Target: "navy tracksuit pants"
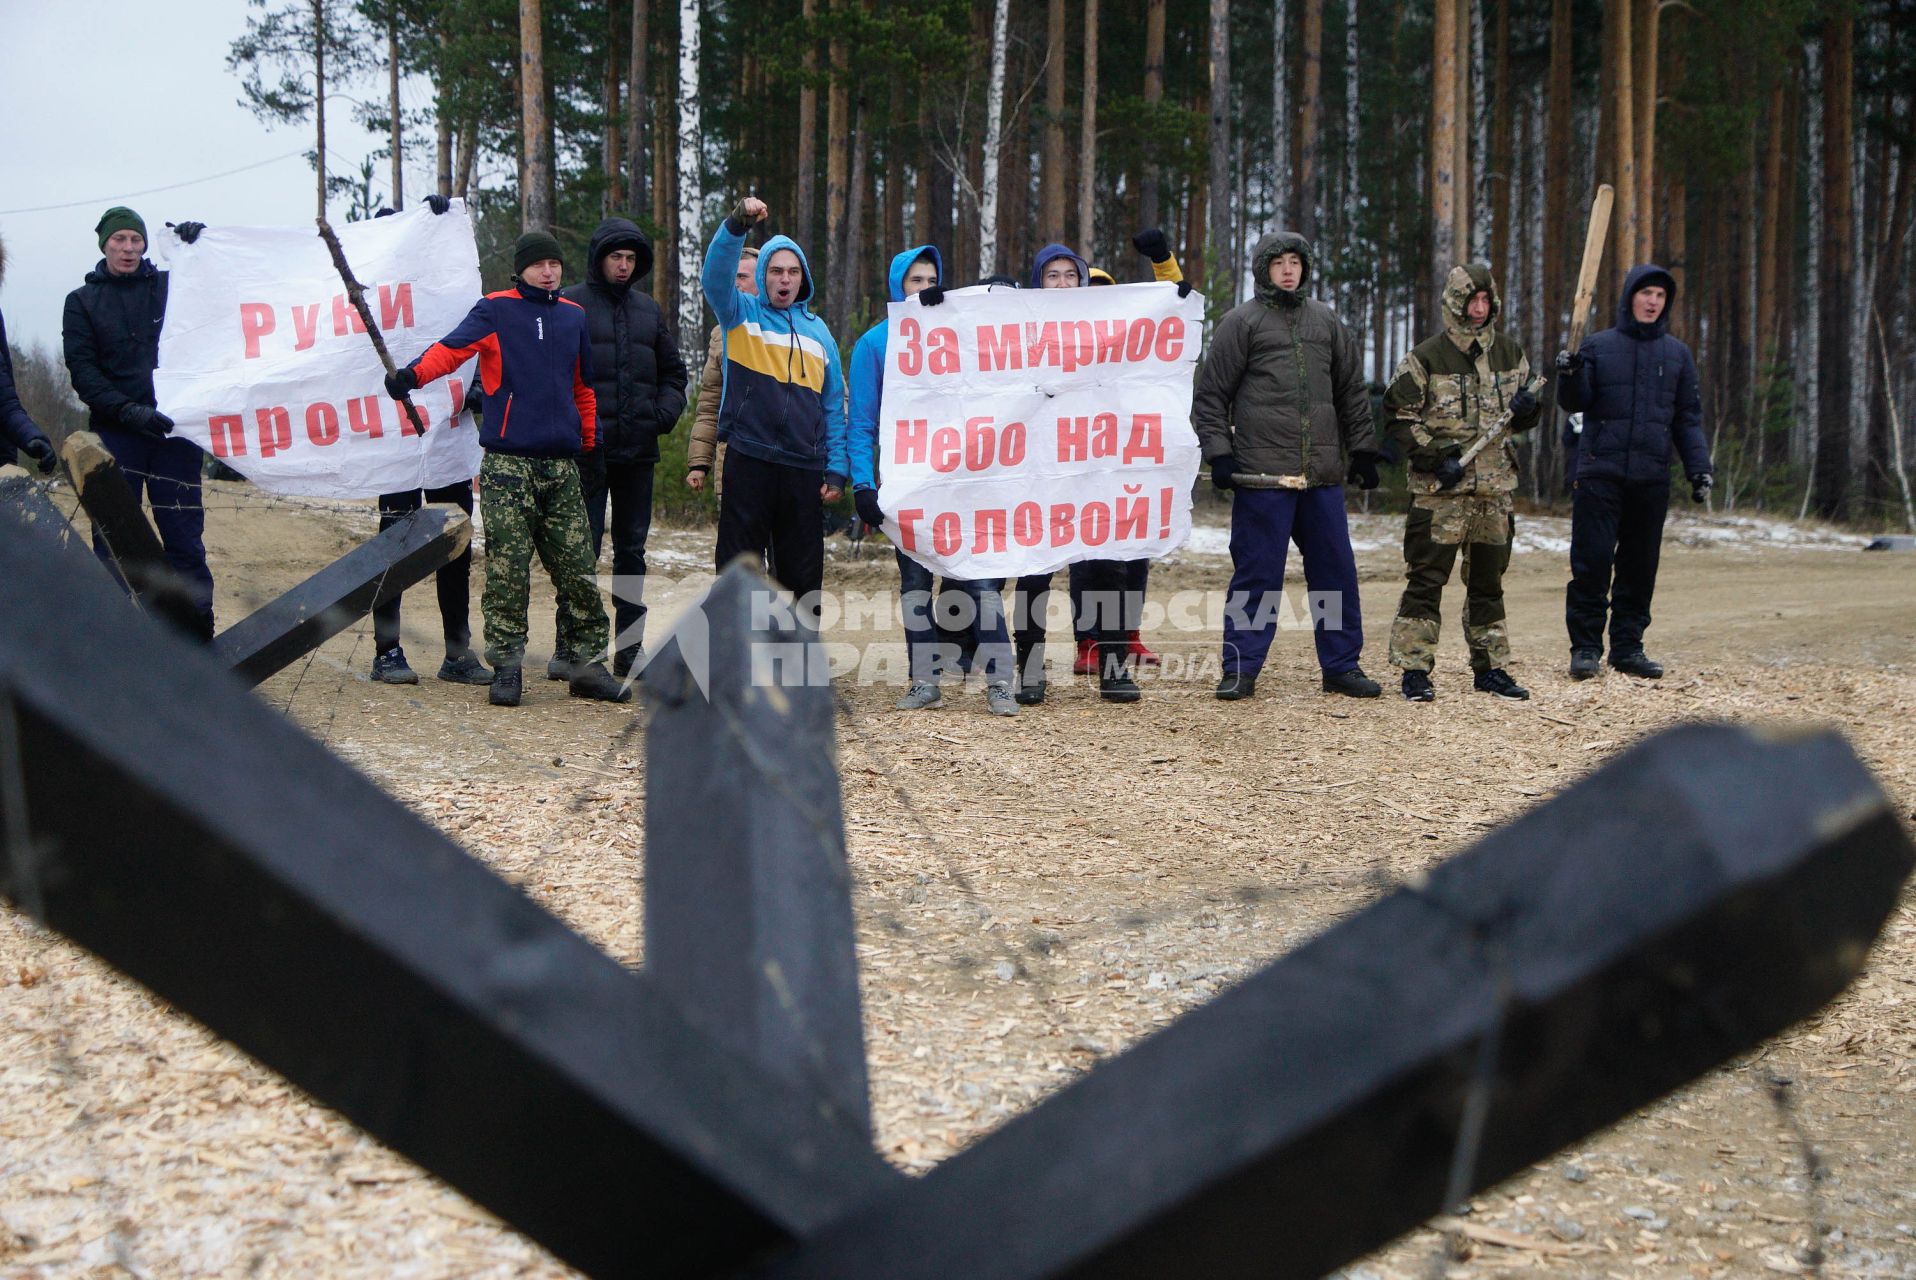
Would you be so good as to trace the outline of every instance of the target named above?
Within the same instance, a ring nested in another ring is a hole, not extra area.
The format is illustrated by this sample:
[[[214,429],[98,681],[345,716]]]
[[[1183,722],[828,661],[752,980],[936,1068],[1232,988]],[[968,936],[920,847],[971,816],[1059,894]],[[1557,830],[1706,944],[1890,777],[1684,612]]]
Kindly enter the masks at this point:
[[[134,432],[96,427],[97,433],[118,464],[138,505],[144,493],[150,505],[167,564],[184,581],[189,595],[203,619],[205,639],[214,636],[213,583],[204,546],[205,519],[201,493],[202,450],[187,439],[157,438]],[[118,579],[118,567],[97,530],[93,538],[96,555]]]
[[[1297,490],[1235,489],[1233,497],[1230,546],[1234,568],[1226,604],[1222,658],[1223,671],[1254,675],[1262,669],[1274,638],[1282,608],[1281,595],[1289,544],[1295,541],[1301,552],[1319,665],[1327,676],[1357,668],[1363,642],[1356,567],[1350,539],[1342,485]]]

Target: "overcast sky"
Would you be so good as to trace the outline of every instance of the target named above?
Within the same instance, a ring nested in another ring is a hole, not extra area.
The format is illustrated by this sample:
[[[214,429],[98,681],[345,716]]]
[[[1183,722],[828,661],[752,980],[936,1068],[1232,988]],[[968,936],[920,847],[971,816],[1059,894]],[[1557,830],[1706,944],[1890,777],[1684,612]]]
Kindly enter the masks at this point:
[[[62,301],[101,257],[92,229],[107,206],[126,203],[141,214],[155,233],[168,221],[263,225],[312,225],[315,178],[303,155],[312,147],[311,125],[271,128],[239,105],[240,81],[224,64],[230,42],[246,28],[247,0],[0,0],[0,231],[9,259],[0,297],[9,339],[16,346],[59,343]],[[348,173],[382,143],[352,122],[349,103],[329,99],[329,166]],[[416,196],[431,189],[433,158],[428,138],[406,166],[406,190]],[[402,100],[409,109],[429,106],[428,89],[414,82],[402,87]],[[376,186],[384,191],[387,168],[381,161]],[[332,217],[344,218],[343,205],[334,203]]]

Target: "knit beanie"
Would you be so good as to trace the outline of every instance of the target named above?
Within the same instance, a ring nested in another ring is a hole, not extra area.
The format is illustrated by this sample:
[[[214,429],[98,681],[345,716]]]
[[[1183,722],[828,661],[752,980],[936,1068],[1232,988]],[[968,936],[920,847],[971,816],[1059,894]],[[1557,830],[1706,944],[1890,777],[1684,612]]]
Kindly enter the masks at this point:
[[[516,240],[513,252],[513,267],[515,275],[522,274],[527,267],[542,260],[551,259],[564,260],[561,247],[556,237],[545,231],[527,231]]]
[[[144,240],[148,236],[144,220],[133,210],[124,206],[115,206],[106,210],[96,226],[96,230],[99,247],[104,250],[107,240],[119,230],[132,230],[138,232]]]

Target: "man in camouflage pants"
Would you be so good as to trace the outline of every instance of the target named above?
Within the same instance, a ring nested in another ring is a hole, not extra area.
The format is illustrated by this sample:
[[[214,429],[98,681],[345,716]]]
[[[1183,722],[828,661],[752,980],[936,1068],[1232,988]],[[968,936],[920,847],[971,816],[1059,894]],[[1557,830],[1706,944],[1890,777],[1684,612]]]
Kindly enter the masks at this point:
[[[1419,344],[1401,362],[1384,400],[1387,422],[1408,456],[1413,503],[1405,529],[1406,587],[1391,631],[1389,660],[1403,671],[1402,692],[1406,700],[1428,702],[1436,697],[1430,678],[1439,637],[1441,594],[1462,548],[1466,597],[1464,630],[1477,690],[1518,701],[1530,695],[1502,669],[1509,658],[1502,583],[1514,534],[1513,494],[1517,484],[1515,447],[1508,435],[1465,464],[1460,457],[1482,432],[1508,411],[1511,433],[1533,429],[1541,409],[1529,387],[1530,365],[1518,343],[1494,327],[1500,304],[1489,266],[1477,263],[1452,269],[1443,292],[1444,331]]]

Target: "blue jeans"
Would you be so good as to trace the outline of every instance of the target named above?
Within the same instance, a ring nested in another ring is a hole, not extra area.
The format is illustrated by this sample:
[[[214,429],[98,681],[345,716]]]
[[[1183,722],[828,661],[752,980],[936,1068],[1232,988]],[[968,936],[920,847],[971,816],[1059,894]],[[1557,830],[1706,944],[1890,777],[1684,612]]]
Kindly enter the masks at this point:
[[[1289,543],[1295,540],[1301,552],[1318,658],[1324,674],[1335,675],[1357,668],[1363,642],[1357,576],[1341,485],[1297,490],[1236,489],[1233,496],[1230,546],[1234,569],[1225,611],[1223,670],[1255,675],[1263,666],[1276,632]]]
[[[937,614],[952,610],[960,627],[968,625],[976,640],[975,667],[980,668],[987,682],[1011,681],[1013,674],[1013,655],[1001,594],[1002,580],[947,581],[934,602],[932,572],[900,551],[895,551],[901,579],[901,600],[912,681],[935,682],[940,675],[959,669],[959,648],[938,642]]]

